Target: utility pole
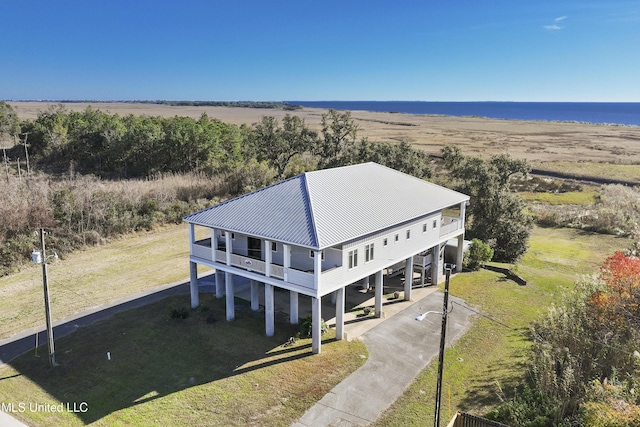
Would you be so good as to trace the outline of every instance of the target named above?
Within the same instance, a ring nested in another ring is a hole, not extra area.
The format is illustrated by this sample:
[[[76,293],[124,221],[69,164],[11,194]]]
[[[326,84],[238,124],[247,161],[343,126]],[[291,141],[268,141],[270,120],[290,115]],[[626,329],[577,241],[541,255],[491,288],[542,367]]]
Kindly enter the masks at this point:
[[[30,175],[30,170],[29,159],[28,150],[27,139],[30,132],[26,132],[22,134],[25,136],[24,141],[24,146],[26,159],[27,177],[31,176]]]
[[[49,359],[50,365],[53,367],[57,366],[55,358],[55,352],[50,303],[48,280],[47,263],[48,257],[46,256],[45,241],[45,232],[44,228],[40,228],[41,252],[34,251],[32,254],[32,259],[34,263],[41,263],[42,265],[45,311]],[[54,253],[51,257],[57,258],[57,254]]]
[[[420,321],[424,320],[427,314],[441,314],[442,316],[441,336],[439,353],[438,372],[436,390],[436,397],[435,412],[434,427],[439,427],[440,421],[440,413],[442,389],[443,370],[446,335],[446,331],[448,308],[449,287],[451,271],[456,266],[446,265],[445,269],[446,277],[443,302],[443,307],[442,312],[432,311],[428,311],[416,317],[415,320]]]
[[[448,307],[449,286],[451,271],[451,267],[447,266],[445,271],[446,275],[444,295],[442,317],[442,322],[440,346],[439,354],[438,373],[436,392],[436,397],[435,416],[434,427],[439,427],[440,419],[440,412],[441,402],[443,369],[445,345],[445,341]]]

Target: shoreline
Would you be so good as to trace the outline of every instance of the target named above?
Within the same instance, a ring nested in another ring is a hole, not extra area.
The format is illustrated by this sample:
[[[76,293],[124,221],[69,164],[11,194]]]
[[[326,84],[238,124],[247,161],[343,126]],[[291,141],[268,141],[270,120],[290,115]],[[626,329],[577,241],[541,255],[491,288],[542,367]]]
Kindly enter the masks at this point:
[[[534,163],[540,163],[561,161],[624,164],[640,164],[640,126],[615,125],[568,122],[530,121],[524,120],[484,118],[473,116],[454,116],[405,113],[373,112],[361,110],[340,110],[350,112],[352,118],[359,128],[358,138],[367,138],[371,141],[406,142],[430,154],[439,153],[442,147],[449,144],[459,146],[466,154],[485,156],[507,152],[514,157],[526,159]],[[309,128],[320,132],[322,115],[329,109],[303,107],[293,111],[277,109],[239,107],[173,106],[162,104],[127,102],[71,102],[67,103],[34,101],[10,102],[21,119],[35,119],[40,111],[45,111],[49,106],[61,104],[69,111],[84,111],[88,106],[104,112],[125,116],[129,114],[168,117],[185,116],[197,119],[204,113],[211,117],[230,124],[251,126],[265,116],[273,116],[280,120],[287,114],[300,116]]]

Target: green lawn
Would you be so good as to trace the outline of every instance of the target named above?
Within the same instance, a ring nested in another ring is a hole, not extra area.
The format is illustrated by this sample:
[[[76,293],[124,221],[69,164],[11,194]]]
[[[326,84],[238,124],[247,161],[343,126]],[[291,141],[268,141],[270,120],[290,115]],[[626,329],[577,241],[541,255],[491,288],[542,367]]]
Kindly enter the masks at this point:
[[[551,229],[535,228],[530,243],[530,249],[517,267],[518,273],[529,281],[527,286],[520,286],[506,279],[500,274],[484,270],[478,272],[461,274],[451,278],[451,293],[464,299],[482,314],[467,333],[445,354],[441,421],[444,426],[457,410],[482,415],[513,393],[515,387],[522,384],[527,353],[530,343],[527,338],[528,326],[567,290],[571,288],[580,274],[595,273],[605,258],[617,250],[624,250],[631,244],[628,240],[567,229]],[[373,426],[407,426],[428,425],[433,422],[437,373],[437,364],[433,363],[418,376],[415,381]],[[463,309],[457,305],[453,309]]]
[[[287,323],[276,326],[277,336],[265,337],[263,317],[240,307],[236,321],[224,322],[224,302],[203,294],[202,301],[209,311],[193,311],[185,321],[170,320],[168,314],[173,306],[189,306],[188,294],[124,313],[55,341],[60,367],[49,369],[44,347],[37,358],[33,351],[0,370],[0,402],[75,403],[87,402],[89,412],[76,414],[28,413],[18,415],[32,425],[141,425],[288,425],[366,359],[366,348],[360,343],[337,342],[328,336],[320,356],[310,357],[310,341],[304,339],[291,348],[281,346],[293,333]],[[446,355],[442,421],[459,409],[482,415],[521,385],[528,343],[526,336],[528,325],[576,281],[578,275],[595,271],[607,256],[630,245],[628,240],[567,229],[535,228],[529,250],[516,269],[529,283],[520,287],[497,273],[486,271],[456,275],[452,280],[451,293],[466,300],[483,315]],[[72,256],[51,266],[53,309],[55,317],[186,276],[186,227],[178,226],[122,240]],[[41,276],[37,267],[0,280],[0,327],[5,335],[42,322]],[[434,363],[423,372],[396,403],[376,422],[375,426],[426,425],[433,419],[436,367]],[[112,361],[106,360],[106,352],[111,351]]]
[[[538,203],[550,205],[591,205],[595,204],[599,191],[596,189],[587,189],[589,190],[567,192],[563,193],[530,192],[521,192],[517,194],[528,202]]]
[[[295,332],[287,322],[277,324],[275,337],[265,337],[263,315],[252,312],[244,302],[237,300],[236,320],[229,322],[225,320],[225,301],[204,293],[200,298],[204,309],[190,311],[190,316],[183,320],[170,319],[171,308],[189,306],[189,295],[172,297],[145,307],[117,314],[110,319],[79,330],[68,336],[56,340],[57,368],[49,368],[45,348],[24,355],[0,370],[0,403],[36,403],[86,408],[87,412],[69,413],[24,412],[16,416],[30,425],[39,426],[63,425],[70,426],[90,424],[100,426],[142,425],[149,426],[248,426],[288,426],[344,378],[364,363],[368,353],[362,342],[335,341],[331,332],[324,336],[321,355],[312,355],[310,339],[303,339],[291,346],[282,346]]]
[[[113,301],[118,299],[153,287],[186,279],[189,275],[188,256],[188,233],[186,224],[162,227],[152,232],[127,236],[103,246],[94,247],[71,254],[63,260],[54,261],[49,264],[49,283],[53,320],[60,319],[86,309]],[[40,266],[33,265],[16,274],[0,278],[0,339],[8,337],[18,332],[44,324],[44,308],[42,284],[42,270]]]

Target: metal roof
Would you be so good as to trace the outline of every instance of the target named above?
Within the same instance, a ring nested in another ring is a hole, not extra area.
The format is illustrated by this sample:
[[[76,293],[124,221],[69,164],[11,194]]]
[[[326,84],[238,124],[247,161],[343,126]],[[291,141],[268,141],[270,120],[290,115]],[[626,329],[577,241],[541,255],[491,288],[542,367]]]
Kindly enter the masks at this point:
[[[316,249],[321,249],[352,240],[441,210],[468,201],[470,197],[375,163],[365,163],[356,165],[308,172],[184,217],[185,221],[199,225],[227,230]]]

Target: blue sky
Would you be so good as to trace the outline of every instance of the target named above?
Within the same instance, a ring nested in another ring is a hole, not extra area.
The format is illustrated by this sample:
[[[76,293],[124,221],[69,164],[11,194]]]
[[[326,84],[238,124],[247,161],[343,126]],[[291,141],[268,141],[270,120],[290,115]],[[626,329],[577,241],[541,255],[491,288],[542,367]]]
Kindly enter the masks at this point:
[[[387,100],[464,101],[601,101],[640,102],[640,1],[508,0],[409,1],[343,0],[229,0],[225,1],[173,0],[0,0],[0,99],[187,100]]]

